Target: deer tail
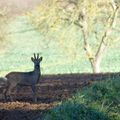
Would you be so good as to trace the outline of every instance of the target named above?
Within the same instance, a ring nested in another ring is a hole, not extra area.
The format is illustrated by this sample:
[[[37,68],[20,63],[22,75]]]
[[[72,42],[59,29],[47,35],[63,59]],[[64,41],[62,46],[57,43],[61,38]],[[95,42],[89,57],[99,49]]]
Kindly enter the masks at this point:
[[[5,77],[1,77],[0,80],[0,89],[2,87],[6,87],[7,85],[7,78]]]

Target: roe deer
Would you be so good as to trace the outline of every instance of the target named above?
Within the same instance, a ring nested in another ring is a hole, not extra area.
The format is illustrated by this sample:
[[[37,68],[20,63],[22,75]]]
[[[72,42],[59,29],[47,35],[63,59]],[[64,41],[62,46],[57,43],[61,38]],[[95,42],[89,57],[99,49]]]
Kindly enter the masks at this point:
[[[13,87],[14,89],[17,85],[17,93],[20,88],[20,86],[31,86],[33,94],[33,101],[36,102],[37,102],[36,93],[36,84],[38,83],[41,76],[40,65],[41,60],[42,62],[42,57],[39,57],[39,54],[36,55],[35,53],[33,58],[32,56],[31,59],[34,64],[34,70],[30,72],[12,72],[8,73],[5,77],[7,78],[7,84],[6,82],[7,86],[5,92],[4,91],[5,100],[7,100],[7,95],[9,95],[11,101],[13,101],[11,94]]]

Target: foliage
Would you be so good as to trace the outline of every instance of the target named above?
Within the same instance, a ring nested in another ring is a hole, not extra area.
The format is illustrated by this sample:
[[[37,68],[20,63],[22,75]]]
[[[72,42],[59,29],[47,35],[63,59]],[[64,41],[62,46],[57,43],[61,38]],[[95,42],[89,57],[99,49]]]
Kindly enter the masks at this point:
[[[71,102],[67,102],[57,107],[52,110],[49,111],[43,120],[110,120],[107,116],[102,113],[92,109],[84,106],[84,105],[76,103]]]
[[[57,28],[57,27],[61,25],[61,23],[67,23],[65,22],[71,23],[67,25],[69,25],[75,22],[81,18],[77,18],[80,17],[82,17],[82,13],[81,12],[83,8],[83,6],[87,7],[87,13],[89,17],[89,20],[87,20],[91,23],[89,24],[93,24],[90,22],[96,22],[94,21],[100,14],[96,14],[100,12],[102,14],[103,13],[99,11],[102,10],[97,7],[101,6],[97,4],[99,3],[100,5],[101,3],[103,4],[106,2],[94,1],[94,3],[90,0],[89,1],[84,3],[82,0],[75,0],[74,2],[69,0],[64,0],[66,1],[60,0],[45,0],[41,2],[40,6],[39,6],[34,10],[32,12],[28,12],[27,16],[28,15],[31,21],[36,27],[42,31],[43,30],[47,29],[46,31]],[[110,15],[110,12],[106,10],[108,14],[109,13]],[[103,9],[105,6],[103,7],[99,7]],[[108,4],[108,1],[106,0],[107,2]],[[104,15],[103,17],[105,17]]]
[[[45,0],[34,11],[28,13],[29,18],[33,26],[34,26],[41,32],[45,33],[45,35],[51,36],[55,38],[56,40],[60,42],[60,46],[64,48],[64,51],[68,54],[70,53],[75,55],[75,52],[74,47],[70,48],[72,47],[70,46],[75,46],[83,40],[83,44],[80,44],[80,48],[82,46],[84,49],[87,57],[90,63],[93,70],[93,72],[100,72],[100,67],[103,56],[105,54],[108,47],[114,40],[118,40],[118,36],[114,36],[114,38],[112,33],[114,30],[116,23],[119,19],[118,15],[119,7],[120,2],[118,0],[117,2],[113,0],[103,0],[105,1],[97,0],[98,1],[90,0],[77,0],[73,1],[69,0],[62,1],[64,0]],[[74,36],[78,36],[79,42],[77,40],[76,42],[76,37]],[[117,29],[114,34],[118,34],[118,33]],[[120,25],[119,21],[118,24],[117,22],[118,26]],[[66,48],[68,49],[70,50],[66,50]]]
[[[105,81],[98,83],[94,83],[91,87],[86,89],[82,91],[77,93],[72,99],[72,101],[73,101],[77,102],[82,103],[97,110],[107,113],[113,120],[119,120],[120,118],[120,86],[119,88],[120,83],[120,79],[118,78],[115,79],[106,81]]]
[[[55,36],[54,32],[56,31],[60,32],[61,31],[63,30],[64,34],[59,35],[57,39],[61,40],[62,38],[62,41],[67,40],[62,37],[66,35],[66,33],[69,34],[69,35],[75,32],[75,28],[72,33],[69,31],[74,28],[72,27],[75,26],[79,28],[81,27],[81,23],[83,22],[82,17],[83,17],[83,13],[84,6],[86,9],[87,7],[86,12],[88,27],[89,35],[92,36],[94,36],[97,42],[96,43],[98,46],[98,41],[101,42],[96,38],[100,38],[103,34],[105,30],[108,27],[111,20],[110,18],[113,13],[112,12],[112,8],[110,2],[113,0],[103,0],[105,1],[97,0],[98,1],[90,0],[73,0],[75,1],[68,0],[62,1],[64,0],[45,0],[41,2],[41,3],[36,9],[32,11],[27,13],[28,17],[32,24],[34,26],[41,32],[45,33],[46,34],[50,34],[53,36]],[[66,28],[66,32],[62,29]],[[72,41],[74,38],[73,36]],[[119,1],[118,4],[119,6]],[[77,32],[76,35],[78,34]],[[97,37],[96,35],[97,32]],[[100,26],[102,27],[99,27]],[[91,32],[91,35],[90,34]],[[90,38],[91,40],[91,37]]]

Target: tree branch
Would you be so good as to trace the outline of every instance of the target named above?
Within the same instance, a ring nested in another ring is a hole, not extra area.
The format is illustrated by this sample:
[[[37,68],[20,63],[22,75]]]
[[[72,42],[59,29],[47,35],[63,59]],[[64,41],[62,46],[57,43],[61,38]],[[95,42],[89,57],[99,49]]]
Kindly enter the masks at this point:
[[[86,13],[86,9],[85,7],[82,11],[82,29],[84,44],[84,49],[86,53],[86,54],[88,57],[91,63],[92,64],[93,64],[94,56],[91,50],[90,46],[88,42],[88,34],[89,36],[88,29],[88,22],[87,24],[88,20]]]
[[[73,23],[81,28],[83,28],[83,23],[79,21],[80,22],[76,21]]]
[[[108,28],[105,32],[100,43],[97,53],[96,53],[95,58],[96,58],[96,62],[98,59],[101,59],[103,55],[103,54],[105,51],[108,45],[107,40],[110,35],[112,31],[112,28],[116,25],[116,19],[117,19],[118,7],[116,7],[116,9],[113,9],[114,11],[113,11],[113,15],[111,16],[111,21]],[[114,7],[115,8],[115,7]]]

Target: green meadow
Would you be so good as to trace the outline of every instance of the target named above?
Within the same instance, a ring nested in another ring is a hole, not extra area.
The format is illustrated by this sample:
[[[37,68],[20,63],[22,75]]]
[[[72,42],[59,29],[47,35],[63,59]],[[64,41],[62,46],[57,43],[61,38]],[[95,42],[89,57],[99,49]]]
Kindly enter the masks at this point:
[[[66,45],[66,46],[59,42],[56,38],[60,38],[58,37],[65,31],[67,30],[64,28],[57,32],[53,32],[53,36],[48,36],[44,34],[39,32],[32,27],[29,20],[28,20],[26,16],[22,15],[15,18],[9,22],[8,26],[7,27],[8,31],[7,40],[5,46],[1,48],[3,52],[0,52],[0,76],[4,76],[6,74],[11,71],[29,71],[33,69],[33,64],[31,61],[31,56],[35,53],[40,53],[41,56],[43,56],[43,60],[41,64],[41,68],[42,74],[54,74],[71,73],[75,73],[92,72],[90,64],[88,60],[82,47],[82,36],[81,36],[79,31],[74,34],[69,35],[65,35],[65,38],[69,38],[70,39],[64,41]],[[120,40],[109,47],[107,52],[102,61],[101,66],[102,72],[116,72],[120,71]],[[94,44],[94,39],[93,42]]]

